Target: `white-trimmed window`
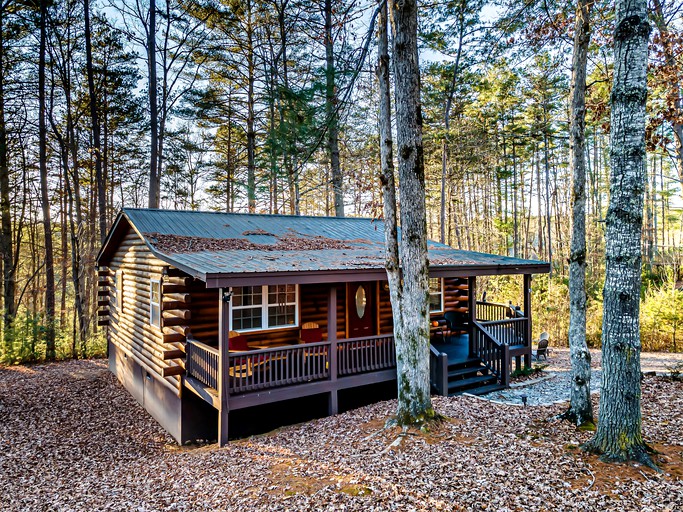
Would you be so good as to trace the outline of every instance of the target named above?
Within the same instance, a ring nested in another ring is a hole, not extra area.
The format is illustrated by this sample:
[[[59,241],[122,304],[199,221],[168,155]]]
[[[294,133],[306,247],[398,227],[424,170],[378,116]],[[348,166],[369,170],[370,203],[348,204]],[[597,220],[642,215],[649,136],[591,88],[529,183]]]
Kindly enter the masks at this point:
[[[156,280],[152,279],[150,282],[150,324],[157,327],[161,327],[161,280],[157,279]]]
[[[430,278],[429,281],[429,306],[430,312],[444,312],[443,278]]]
[[[291,284],[281,285],[273,285],[233,287],[232,306],[232,330],[243,332],[298,326],[298,285]]]

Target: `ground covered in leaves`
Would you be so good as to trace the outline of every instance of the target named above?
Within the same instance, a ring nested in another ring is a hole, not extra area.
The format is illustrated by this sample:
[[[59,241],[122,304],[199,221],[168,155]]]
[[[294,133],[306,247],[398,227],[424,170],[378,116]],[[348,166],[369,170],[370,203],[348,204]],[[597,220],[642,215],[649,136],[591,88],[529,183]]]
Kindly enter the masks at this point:
[[[0,510],[116,510],[145,511],[168,510],[403,510],[683,510],[683,383],[659,377],[647,377],[643,382],[643,427],[646,439],[658,450],[661,475],[637,465],[607,466],[577,447],[591,436],[566,424],[545,421],[562,410],[562,405],[526,408],[487,402],[471,397],[434,398],[437,411],[449,418],[426,434],[382,428],[386,419],[393,413],[395,402],[384,402],[339,415],[289,427],[267,435],[236,441],[223,450],[214,446],[178,447],[107,371],[104,361],[74,361],[40,366],[0,368]]]

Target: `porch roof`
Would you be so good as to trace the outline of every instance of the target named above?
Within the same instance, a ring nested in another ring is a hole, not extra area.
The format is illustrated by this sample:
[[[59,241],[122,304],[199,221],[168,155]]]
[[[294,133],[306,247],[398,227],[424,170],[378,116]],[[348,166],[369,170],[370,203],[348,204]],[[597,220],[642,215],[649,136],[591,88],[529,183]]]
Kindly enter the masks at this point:
[[[98,265],[106,265],[129,226],[136,231],[156,257],[206,282],[208,286],[245,285],[256,281],[274,283],[297,282],[352,281],[386,278],[384,267],[384,225],[382,220],[363,218],[343,218],[162,210],[125,208],[118,216],[98,256]],[[455,249],[429,240],[430,275],[435,276],[459,276],[544,273],[549,271],[549,263]]]

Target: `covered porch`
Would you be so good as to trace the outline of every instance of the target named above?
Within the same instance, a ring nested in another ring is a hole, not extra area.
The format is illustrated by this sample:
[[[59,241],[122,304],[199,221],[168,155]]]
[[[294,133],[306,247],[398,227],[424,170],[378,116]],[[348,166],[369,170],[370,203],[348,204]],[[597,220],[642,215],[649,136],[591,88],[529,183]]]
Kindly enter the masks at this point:
[[[327,283],[326,304],[318,305],[326,314],[323,339],[313,343],[297,340],[268,345],[253,341],[248,350],[231,351],[229,333],[234,324],[231,315],[232,287],[223,287],[219,292],[218,323],[218,347],[196,338],[189,333],[185,347],[186,352],[184,386],[210,404],[219,411],[219,439],[227,443],[227,415],[230,411],[324,393],[328,398],[328,414],[333,415],[339,411],[338,393],[343,390],[396,380],[396,359],[393,332],[385,317],[392,314],[383,303],[384,280],[367,281],[368,276],[363,276],[368,290],[363,307],[372,309],[370,336],[351,336],[354,312],[358,287],[348,283]],[[513,359],[530,365],[531,347],[531,314],[530,293],[531,275],[527,273],[524,277],[525,294],[524,309],[483,301],[476,301],[477,278],[448,275],[444,277],[442,305],[432,316],[433,323],[439,327],[432,330],[430,349],[430,367],[433,392],[442,395],[456,394],[465,391],[479,393],[507,386]],[[312,310],[304,304],[299,312],[299,327],[311,319]],[[445,322],[448,311],[458,313],[459,323]],[[459,292],[447,296],[446,289],[455,289]],[[309,288],[302,288],[300,294],[310,294]],[[256,332],[252,337],[262,336]]]

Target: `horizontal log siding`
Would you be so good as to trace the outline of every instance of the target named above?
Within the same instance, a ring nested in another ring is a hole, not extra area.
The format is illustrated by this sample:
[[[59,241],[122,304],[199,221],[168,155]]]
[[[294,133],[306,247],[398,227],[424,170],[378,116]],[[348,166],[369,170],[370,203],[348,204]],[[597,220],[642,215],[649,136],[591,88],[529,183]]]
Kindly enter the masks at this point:
[[[468,294],[467,279],[463,278],[444,278],[444,312],[449,311],[459,311],[465,314],[468,310]]]
[[[187,291],[190,295],[190,302],[187,306],[191,312],[191,317],[187,323],[194,338],[210,345],[217,346],[218,338],[219,310],[220,289],[207,289],[204,282],[199,280],[193,280],[188,284]]]
[[[133,230],[129,230],[121,242],[109,265],[111,286],[107,287],[109,304],[116,304],[116,291],[114,287],[114,277],[117,270],[122,270],[122,304],[109,307],[109,326],[107,335],[110,342],[135,360],[149,372],[179,391],[181,387],[179,375],[164,377],[164,373],[177,372],[176,367],[183,365],[182,360],[164,361],[163,352],[176,347],[163,342],[162,330],[149,324],[150,298],[150,279],[161,279],[163,269],[167,264],[153,256],[142,240]]]
[[[468,309],[468,298],[467,279],[463,278],[444,278],[444,311],[430,314],[433,317],[441,317],[445,311],[459,311],[466,313]],[[393,319],[389,291],[385,289],[384,282],[380,282],[379,291],[379,334],[389,334],[393,333]]]

